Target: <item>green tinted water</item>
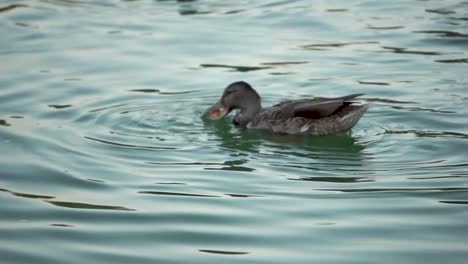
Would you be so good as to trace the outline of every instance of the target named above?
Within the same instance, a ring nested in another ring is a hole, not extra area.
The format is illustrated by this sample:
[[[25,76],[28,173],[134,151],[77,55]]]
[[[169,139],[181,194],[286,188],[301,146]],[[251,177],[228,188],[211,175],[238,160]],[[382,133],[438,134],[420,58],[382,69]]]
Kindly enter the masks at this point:
[[[0,255],[2,263],[389,263],[465,263],[468,256],[468,109],[468,3],[464,1],[201,1],[33,0],[0,2]],[[321,137],[298,137],[239,131],[227,120],[215,122],[203,118],[204,111],[218,99],[226,85],[239,79],[251,83],[263,97],[265,106],[287,99],[366,93],[362,100],[372,106],[351,133]]]

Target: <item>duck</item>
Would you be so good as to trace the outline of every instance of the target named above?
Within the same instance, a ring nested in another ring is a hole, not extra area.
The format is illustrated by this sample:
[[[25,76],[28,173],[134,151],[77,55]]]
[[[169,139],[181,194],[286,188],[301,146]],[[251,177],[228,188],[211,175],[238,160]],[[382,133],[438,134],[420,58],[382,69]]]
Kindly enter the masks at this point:
[[[225,117],[230,114],[233,110],[238,109],[237,113],[232,120],[233,124],[241,129],[261,130],[275,133],[295,135],[324,135],[345,132],[353,128],[369,108],[369,104],[356,104],[350,101],[365,94],[353,94],[340,97],[328,98],[322,97],[284,101],[270,107],[262,108],[261,99],[260,95],[253,89],[251,85],[243,81],[238,81],[228,85],[225,89],[219,101],[207,110],[208,117],[212,120],[218,120]]]

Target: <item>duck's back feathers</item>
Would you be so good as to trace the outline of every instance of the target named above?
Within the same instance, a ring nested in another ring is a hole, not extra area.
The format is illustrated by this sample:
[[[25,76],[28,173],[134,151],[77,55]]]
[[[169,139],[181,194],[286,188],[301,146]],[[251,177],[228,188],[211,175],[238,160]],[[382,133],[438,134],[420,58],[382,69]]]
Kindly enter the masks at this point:
[[[247,126],[247,128],[254,129],[268,130],[279,133],[296,134],[308,134],[317,135],[341,132],[349,129],[353,127],[368,108],[368,105],[355,106],[348,101],[363,94],[353,94],[351,95],[335,98],[320,98],[296,100],[283,102],[266,109],[259,113]]]

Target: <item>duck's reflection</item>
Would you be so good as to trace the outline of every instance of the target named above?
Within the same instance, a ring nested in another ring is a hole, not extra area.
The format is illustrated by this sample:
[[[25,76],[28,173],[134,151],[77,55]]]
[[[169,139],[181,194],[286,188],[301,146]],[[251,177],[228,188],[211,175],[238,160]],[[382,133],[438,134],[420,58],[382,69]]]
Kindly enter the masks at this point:
[[[354,166],[362,163],[364,156],[363,152],[365,145],[359,143],[358,138],[353,136],[351,132],[322,136],[308,136],[277,134],[262,131],[252,130],[242,130],[235,127],[228,118],[213,121],[203,116],[203,123],[220,139],[221,147],[233,152],[232,156],[249,156],[249,154],[256,154],[269,155],[272,157],[284,158],[299,157],[302,163],[306,163],[312,160],[317,160],[334,163],[340,163],[344,164],[353,163]]]

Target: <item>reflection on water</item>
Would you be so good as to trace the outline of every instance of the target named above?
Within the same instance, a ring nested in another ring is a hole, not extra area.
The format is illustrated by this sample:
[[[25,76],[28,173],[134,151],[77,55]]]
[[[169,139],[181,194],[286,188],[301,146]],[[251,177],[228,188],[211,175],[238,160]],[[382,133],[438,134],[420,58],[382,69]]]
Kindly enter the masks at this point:
[[[375,2],[371,1],[269,1],[150,0],[130,1],[8,0],[0,3],[0,55],[2,60],[0,86],[0,257],[4,263],[405,263],[465,263],[467,258],[468,162],[467,91],[468,17],[466,1]],[[205,110],[216,101],[225,86],[241,79],[257,87],[265,107],[284,100],[359,93],[367,94],[361,99],[372,106],[355,128],[347,133],[317,137],[294,136],[236,129],[229,118],[213,122],[204,117]]]

